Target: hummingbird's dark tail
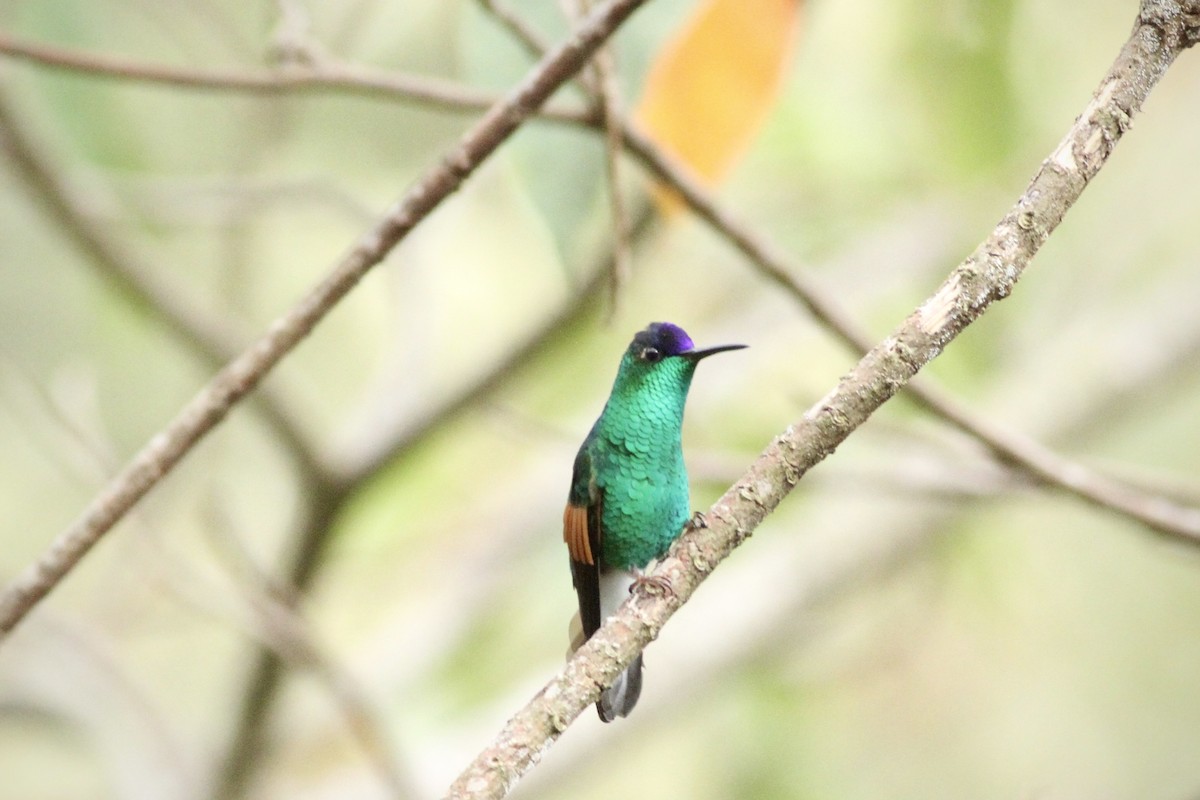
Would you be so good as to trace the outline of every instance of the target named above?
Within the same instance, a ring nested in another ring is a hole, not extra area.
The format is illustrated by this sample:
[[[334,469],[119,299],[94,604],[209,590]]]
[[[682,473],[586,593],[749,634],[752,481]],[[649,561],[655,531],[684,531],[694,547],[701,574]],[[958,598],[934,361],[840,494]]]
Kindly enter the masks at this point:
[[[611,688],[605,690],[596,704],[597,711],[602,721],[611,722],[617,717],[626,717],[636,704],[639,698],[642,686],[643,657],[640,653],[630,666],[617,679]]]

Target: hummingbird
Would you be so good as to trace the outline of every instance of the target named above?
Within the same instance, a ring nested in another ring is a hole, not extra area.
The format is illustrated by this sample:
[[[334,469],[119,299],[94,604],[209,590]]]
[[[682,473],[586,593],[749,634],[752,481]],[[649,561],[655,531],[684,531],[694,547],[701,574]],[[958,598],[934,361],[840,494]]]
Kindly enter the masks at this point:
[[[688,479],[682,453],[681,436],[684,407],[697,363],[711,355],[746,347],[737,343],[698,350],[682,327],[666,322],[655,322],[636,334],[623,355],[610,396],[576,455],[563,523],[573,583],[578,599],[580,628],[571,645],[572,652],[595,633],[638,582],[645,582],[644,571],[651,561],[661,557],[688,524],[691,513]],[[629,715],[641,693],[643,660],[641,654],[601,695],[595,707],[604,723]]]

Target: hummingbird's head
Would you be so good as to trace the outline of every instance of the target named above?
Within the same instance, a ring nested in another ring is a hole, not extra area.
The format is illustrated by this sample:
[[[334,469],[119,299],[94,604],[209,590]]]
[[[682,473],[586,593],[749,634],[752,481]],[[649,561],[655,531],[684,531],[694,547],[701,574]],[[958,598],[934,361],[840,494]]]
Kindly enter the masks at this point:
[[[623,356],[605,415],[631,414],[636,417],[649,417],[674,419],[676,429],[682,418],[683,407],[696,366],[700,360],[717,353],[742,348],[746,345],[727,345],[697,350],[688,334],[679,326],[665,322],[655,322],[636,334]]]
[[[655,322],[635,335],[626,353],[627,358],[644,365],[651,366],[673,358],[681,359],[693,367],[700,360],[716,353],[743,348],[747,345],[725,345],[699,350],[695,349],[693,341],[683,329],[669,322]]]

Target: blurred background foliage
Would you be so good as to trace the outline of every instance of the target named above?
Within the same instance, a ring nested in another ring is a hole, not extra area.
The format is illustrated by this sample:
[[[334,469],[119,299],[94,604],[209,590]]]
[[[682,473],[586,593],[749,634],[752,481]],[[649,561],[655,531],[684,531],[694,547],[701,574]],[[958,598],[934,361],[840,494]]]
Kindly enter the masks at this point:
[[[684,434],[696,507],[706,507],[778,432],[830,389],[854,358],[707,228],[680,212],[633,239],[634,269],[613,317],[595,278],[612,248],[601,139],[592,131],[532,121],[368,278],[271,377],[267,386],[327,474],[316,477],[253,403],[239,409],[93,553],[0,650],[0,798],[205,798],[229,789],[260,798],[434,796],[561,663],[573,600],[558,523],[575,448],[602,405],[624,343],[650,319],[678,321],[700,344],[745,341],[752,349],[703,366],[694,385]],[[1200,559],[1122,519],[1033,486],[988,459],[982,448],[901,400],[889,404],[811,475],[649,648],[646,693],[631,719],[604,727],[588,712],[520,786],[514,797],[803,798],[1195,798],[1200,791]],[[788,10],[775,1],[772,13],[801,12],[775,45],[779,83],[757,83],[756,122],[726,143],[720,200],[772,240],[881,338],[988,232],[1083,106],[1128,33],[1137,5],[1129,0],[820,2]],[[474,117],[413,103],[343,94],[200,92],[58,71],[0,60],[0,101],[89,225],[168,284],[184,304],[220,313],[240,346],[295,301]],[[1185,54],[1013,295],[965,333],[928,371],[982,414],[1156,491],[1198,502],[1200,287],[1194,229],[1200,211],[1195,54]],[[212,373],[211,363],[95,267],[9,150],[0,171],[0,505],[4,510],[0,576],[14,576]],[[4,0],[0,26],[15,37],[150,63],[212,69],[266,69],[282,8],[267,0]],[[530,58],[491,17],[467,0],[305,2],[309,40],[337,59],[503,92],[526,71]],[[703,6],[691,0],[654,0],[617,36],[621,92],[636,105],[651,71]],[[221,780],[265,648],[289,665],[237,780]],[[548,39],[569,29],[558,2],[512,3]],[[323,539],[297,591],[297,541]],[[645,176],[626,165],[622,190],[644,208]],[[301,618],[284,615],[270,596],[295,599]],[[396,789],[381,777],[380,736]]]

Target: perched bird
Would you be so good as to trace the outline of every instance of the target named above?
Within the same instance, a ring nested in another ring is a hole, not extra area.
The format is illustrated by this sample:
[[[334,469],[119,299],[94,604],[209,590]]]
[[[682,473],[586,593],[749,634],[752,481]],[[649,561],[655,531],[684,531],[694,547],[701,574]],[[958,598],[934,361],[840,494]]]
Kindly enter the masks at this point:
[[[746,347],[732,344],[697,351],[686,332],[672,323],[657,322],[636,334],[623,356],[608,401],[577,453],[563,523],[574,587],[578,598],[581,630],[572,643],[572,651],[582,645],[620,605],[651,560],[661,557],[682,531],[691,514],[688,481],[681,446],[681,429],[686,398],[697,363],[712,354]],[[597,701],[599,716],[606,723],[629,714],[641,692],[642,659],[641,654]]]

